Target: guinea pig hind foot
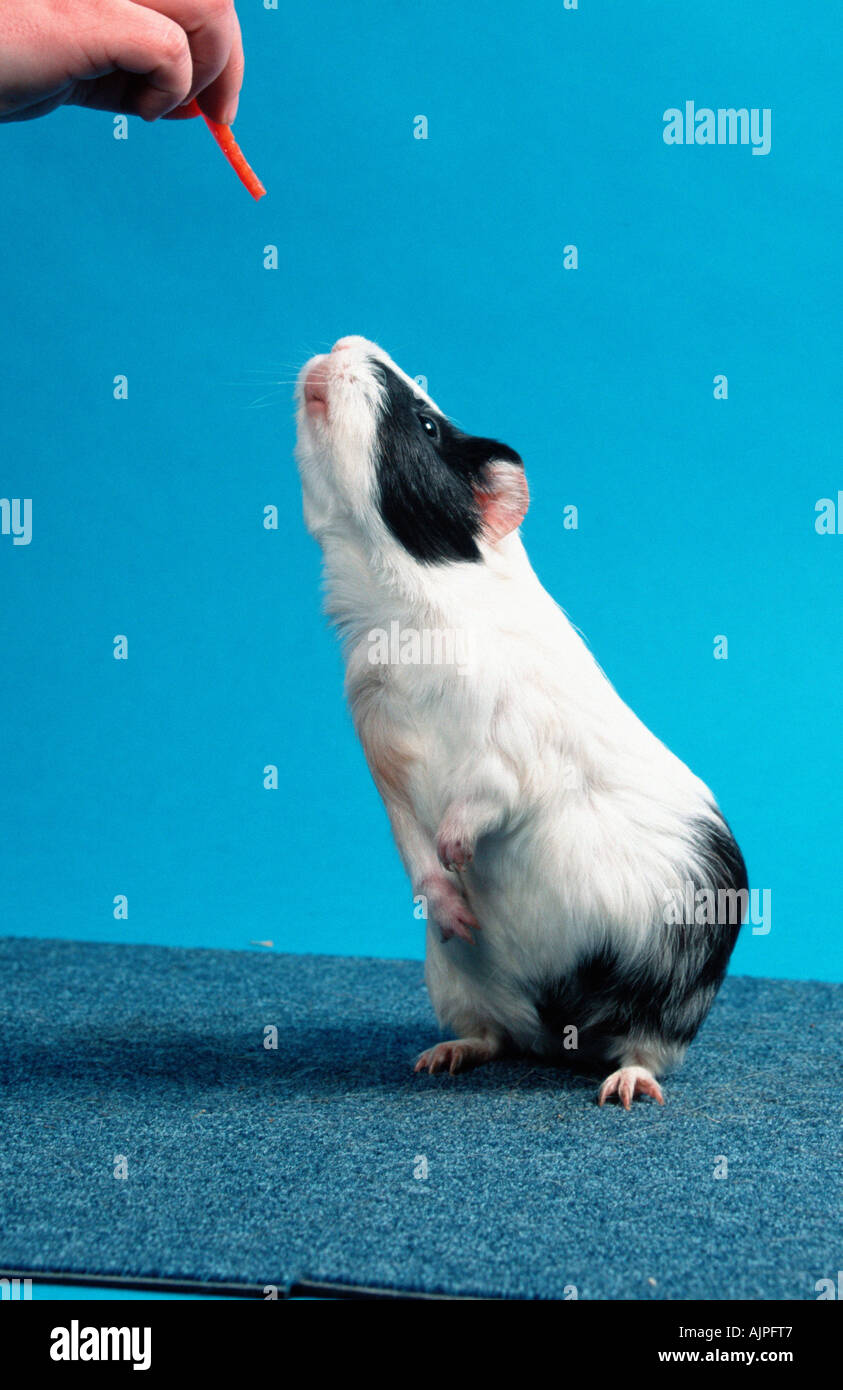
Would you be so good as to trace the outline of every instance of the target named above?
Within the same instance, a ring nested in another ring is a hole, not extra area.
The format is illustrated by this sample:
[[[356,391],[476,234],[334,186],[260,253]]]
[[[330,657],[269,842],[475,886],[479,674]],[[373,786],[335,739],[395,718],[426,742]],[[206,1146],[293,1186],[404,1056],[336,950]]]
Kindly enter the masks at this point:
[[[633,1065],[624,1067],[612,1073],[604,1082],[598,1094],[598,1104],[602,1107],[607,1100],[616,1095],[625,1110],[629,1111],[633,1100],[638,1096],[648,1095],[663,1105],[664,1099],[661,1089],[651,1071],[641,1065]]]
[[[416,1061],[414,1071],[418,1073],[426,1069],[431,1074],[447,1070],[451,1075],[481,1065],[498,1057],[503,1051],[502,1041],[495,1036],[484,1036],[468,1037],[439,1043],[423,1052]]]

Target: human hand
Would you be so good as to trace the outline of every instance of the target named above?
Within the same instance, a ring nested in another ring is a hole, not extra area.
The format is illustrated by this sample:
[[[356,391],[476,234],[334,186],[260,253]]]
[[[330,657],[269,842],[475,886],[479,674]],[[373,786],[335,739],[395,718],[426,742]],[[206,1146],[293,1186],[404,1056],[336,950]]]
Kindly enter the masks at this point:
[[[0,0],[0,121],[22,120],[44,115],[64,103],[138,115],[150,122],[162,116],[177,118],[190,114],[181,109],[195,96],[204,112],[217,122],[231,124],[236,113],[243,72],[243,49],[233,0]]]

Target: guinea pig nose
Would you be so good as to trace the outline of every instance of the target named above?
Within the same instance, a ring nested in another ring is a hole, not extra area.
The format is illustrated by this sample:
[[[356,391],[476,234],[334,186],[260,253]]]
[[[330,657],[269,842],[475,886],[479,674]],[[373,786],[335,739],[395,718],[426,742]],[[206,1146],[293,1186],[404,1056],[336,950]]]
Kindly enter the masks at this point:
[[[327,372],[324,358],[317,361],[307,374],[304,384],[304,396],[305,408],[308,415],[312,416],[327,415]]]
[[[348,336],[338,340],[333,346],[332,352],[337,352],[352,347],[356,344],[365,341],[358,336]]]

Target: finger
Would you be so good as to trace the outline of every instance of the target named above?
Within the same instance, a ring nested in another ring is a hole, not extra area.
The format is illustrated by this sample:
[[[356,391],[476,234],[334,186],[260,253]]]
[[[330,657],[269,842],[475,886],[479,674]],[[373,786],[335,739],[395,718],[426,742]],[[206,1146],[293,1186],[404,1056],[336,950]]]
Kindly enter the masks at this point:
[[[185,120],[197,118],[201,113],[194,107],[190,105],[182,105],[166,113],[163,119],[168,120]]]
[[[236,113],[238,96],[243,76],[243,53],[240,29],[232,0],[136,0],[137,4],[155,9],[179,24],[187,35],[193,64],[193,79],[187,99],[200,98],[201,109],[217,122],[231,124]]]
[[[64,104],[83,106],[88,108],[132,115],[141,114],[141,102],[149,100],[149,89],[145,75],[118,69],[94,80],[86,80],[75,83]],[[190,114],[188,108],[177,107],[173,113],[165,112],[165,118],[180,112],[184,118]]]
[[[0,112],[0,123],[22,122],[46,115],[67,102],[68,98],[64,90],[56,94],[52,95],[22,106]]]
[[[187,36],[183,28],[165,15],[126,0],[109,10],[107,19],[89,44],[85,82],[78,83],[71,100],[77,104],[103,107],[107,101],[115,103],[108,108],[136,114],[149,121],[155,120],[187,99],[193,79],[192,57]]]
[[[236,117],[244,72],[244,55],[240,27],[235,14],[232,43],[226,64],[220,72],[209,85],[197,93],[201,108],[214,120],[231,125]]]

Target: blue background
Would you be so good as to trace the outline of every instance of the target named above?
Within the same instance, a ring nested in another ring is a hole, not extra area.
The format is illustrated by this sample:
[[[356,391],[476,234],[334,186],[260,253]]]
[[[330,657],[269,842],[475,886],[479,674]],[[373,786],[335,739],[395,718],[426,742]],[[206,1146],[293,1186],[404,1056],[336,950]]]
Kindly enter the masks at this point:
[[[772,933],[742,936],[732,969],[762,975],[843,979],[839,918],[843,536],[816,535],[814,503],[843,487],[835,417],[840,297],[837,68],[825,8],[748,0],[724,11],[682,3],[477,5],[312,2],[269,12],[252,0],[240,4],[248,71],[235,133],[270,193],[254,205],[199,122],[131,124],[128,141],[115,141],[110,115],[72,109],[1,129],[5,290],[0,315],[0,497],[33,497],[33,544],[20,548],[0,536],[3,793],[0,894],[3,933],[305,951],[421,956],[424,932],[341,698],[341,658],[320,614],[318,552],[304,531],[294,462],[291,382],[304,359],[349,332],[376,339],[467,428],[504,438],[525,457],[534,502],[523,533],[534,565],[634,710],[713,787],[742,844],[755,887],[772,889]],[[772,150],[666,147],[661,113],[689,99],[701,105],[772,107]],[[113,895],[128,895],[129,921],[113,920]],[[281,790],[263,789],[267,763],[280,766]],[[129,661],[112,659],[116,633],[129,636]],[[566,504],[579,507],[579,531],[561,529]],[[265,505],[279,506],[279,531],[262,529]],[[113,377],[128,375],[129,400],[113,400]],[[579,270],[563,270],[563,246],[578,246]],[[728,375],[729,400],[713,399],[715,374]],[[712,659],[715,635],[728,636],[729,660]],[[415,115],[429,117],[429,140],[413,139]],[[265,245],[278,245],[279,269],[263,268]]]

